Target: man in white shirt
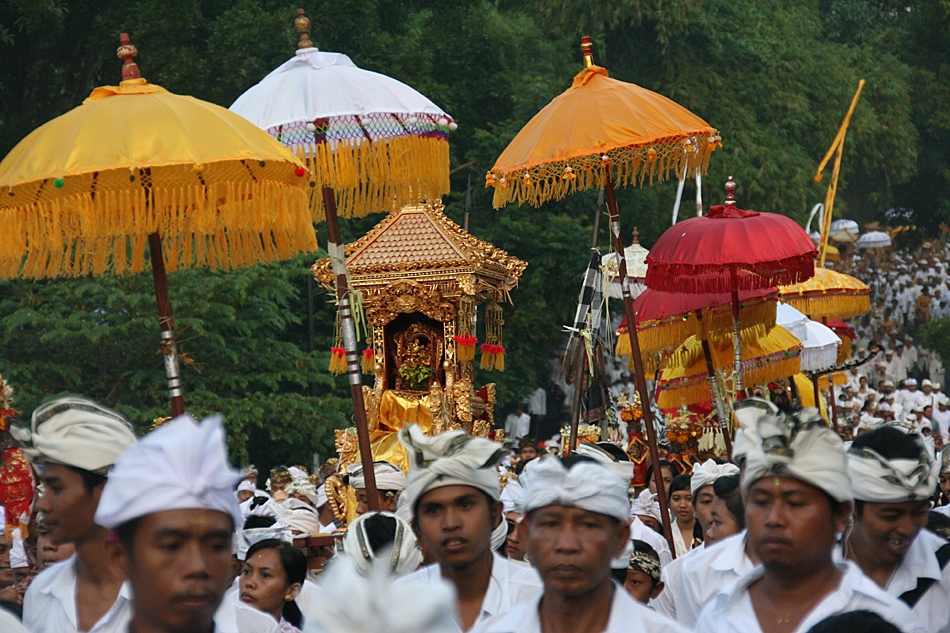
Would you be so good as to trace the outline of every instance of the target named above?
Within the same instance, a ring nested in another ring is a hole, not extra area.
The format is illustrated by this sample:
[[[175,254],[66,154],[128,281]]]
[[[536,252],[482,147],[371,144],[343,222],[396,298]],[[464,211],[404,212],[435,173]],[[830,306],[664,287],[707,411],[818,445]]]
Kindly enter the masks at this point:
[[[424,581],[434,583],[444,580],[454,584],[457,596],[457,621],[460,632],[469,630],[493,616],[507,611],[541,591],[541,581],[533,568],[515,563],[496,554],[491,547],[492,532],[498,525],[505,525],[502,516],[502,504],[498,501],[500,490],[495,464],[505,450],[490,440],[472,437],[461,431],[452,431],[430,437],[425,435],[416,424],[399,430],[399,439],[406,446],[410,461],[410,470],[402,504],[409,511],[420,541],[436,563],[403,578],[400,582]]]
[[[950,543],[925,529],[930,509],[930,497],[936,487],[940,466],[921,436],[915,433],[907,433],[892,427],[882,427],[855,440],[848,452],[849,467],[855,503],[854,523],[844,547],[844,556],[857,563],[866,575],[889,594],[908,603],[928,633],[949,633],[950,627]]]
[[[948,433],[950,433],[950,398],[943,394],[938,394],[936,401],[937,405],[932,413],[932,419],[935,426],[934,430],[939,432],[942,438],[945,443],[949,441]]]
[[[523,412],[522,405],[517,405],[513,413],[509,414],[506,419],[504,428],[506,436],[515,439],[519,439],[529,435],[531,428],[531,416]]]
[[[626,558],[629,539],[627,482],[603,465],[585,457],[575,455],[562,459],[547,459],[524,476],[525,495],[523,505],[525,516],[518,528],[528,547],[528,557],[538,569],[544,582],[544,591],[529,601],[489,621],[478,628],[478,633],[555,633],[562,630],[577,633],[618,633],[630,631],[649,631],[653,633],[671,633],[684,631],[678,625],[637,602],[611,577],[612,559]]]
[[[746,495],[747,539],[763,564],[740,577],[703,610],[696,628],[697,633],[775,633],[804,632],[831,615],[856,610],[873,611],[905,633],[925,633],[908,607],[879,588],[850,563],[834,564],[831,552],[839,535],[847,528],[852,498],[846,458],[841,440],[822,420],[813,407],[793,414],[774,413],[763,406],[756,422],[752,448],[747,454],[741,483]]]
[[[45,526],[53,544],[73,543],[76,551],[70,558],[45,570],[34,579],[24,597],[23,622],[32,633],[125,633],[130,621],[130,589],[123,570],[108,554],[108,530],[96,524],[94,518],[109,472],[121,453],[137,441],[131,425],[121,414],[93,402],[79,398],[63,398],[43,404],[34,411],[30,429],[15,428],[10,431],[25,445],[25,452],[38,466],[45,491],[37,503],[37,509],[45,514]]]
[[[530,432],[534,437],[539,438],[546,437],[543,433],[543,427],[547,413],[546,409],[547,397],[546,391],[538,384],[536,383],[532,392],[526,399],[527,411],[531,418],[531,423],[532,427]]]

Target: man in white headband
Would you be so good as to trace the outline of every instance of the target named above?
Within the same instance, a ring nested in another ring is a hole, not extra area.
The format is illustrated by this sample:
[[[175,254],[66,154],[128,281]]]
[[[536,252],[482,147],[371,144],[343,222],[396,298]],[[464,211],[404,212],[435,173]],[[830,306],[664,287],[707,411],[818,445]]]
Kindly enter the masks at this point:
[[[528,557],[540,573],[544,583],[544,593],[477,628],[479,633],[549,633],[564,631],[617,633],[631,631],[649,631],[653,633],[670,633],[683,631],[679,626],[634,600],[612,577],[611,568],[614,558],[630,556],[628,482],[596,461],[574,454],[563,459],[547,459],[524,476],[525,493],[523,502],[524,518],[518,528],[521,538],[527,542]]]
[[[38,467],[44,490],[35,508],[45,514],[45,524],[50,540],[56,545],[73,543],[76,553],[61,564],[52,566],[34,579],[24,598],[24,624],[35,633],[68,633],[94,630],[98,633],[124,633],[128,625],[130,592],[122,569],[107,557],[108,531],[95,523],[93,519],[110,470],[120,455],[137,441],[132,426],[123,415],[89,400],[71,397],[54,400],[37,407],[32,416],[30,429],[12,427],[11,432],[23,445],[26,453]]]
[[[932,633],[949,633],[950,627],[950,543],[926,529],[930,507],[930,499],[936,487],[940,466],[921,436],[915,433],[906,433],[891,427],[882,427],[855,440],[848,452],[849,468],[855,502],[854,523],[843,549],[845,557],[857,563],[865,574],[892,596],[900,599],[911,607],[926,630]]]
[[[401,469],[393,464],[383,461],[376,461],[374,465],[374,470],[380,511],[395,512],[399,495],[406,486],[406,478]],[[347,468],[348,482],[355,490],[358,504],[356,511],[358,515],[369,511],[365,479],[362,464],[355,464]]]
[[[746,457],[740,483],[746,495],[746,519],[749,541],[762,564],[730,584],[703,610],[696,627],[697,633],[781,633],[805,631],[831,615],[858,610],[874,612],[905,633],[924,633],[910,609],[875,585],[855,565],[848,563],[835,564],[831,555],[835,544],[848,525],[852,498],[846,458],[840,438],[827,426],[814,407],[791,414],[774,413],[764,406],[758,413],[755,425],[756,442]]]
[[[492,534],[499,527],[503,537],[507,530],[499,500],[500,489],[496,465],[505,451],[501,446],[487,439],[474,438],[461,431],[451,431],[432,437],[426,436],[416,424],[399,430],[399,438],[409,453],[410,471],[402,502],[411,513],[413,525],[425,549],[437,562],[406,577],[406,581],[422,580],[434,584],[446,580],[454,585],[457,595],[457,616],[460,631],[467,631],[490,617],[507,611],[537,593],[542,585],[534,569],[509,561],[493,551]]]
[[[133,595],[130,633],[166,632],[187,633],[211,633],[215,628],[214,617],[230,581],[232,534],[242,519],[233,491],[241,475],[228,462],[224,428],[220,415],[205,419],[199,426],[188,416],[180,416],[147,435],[119,459],[104,489],[95,517],[97,523],[114,531],[117,537],[116,556],[127,572]]]

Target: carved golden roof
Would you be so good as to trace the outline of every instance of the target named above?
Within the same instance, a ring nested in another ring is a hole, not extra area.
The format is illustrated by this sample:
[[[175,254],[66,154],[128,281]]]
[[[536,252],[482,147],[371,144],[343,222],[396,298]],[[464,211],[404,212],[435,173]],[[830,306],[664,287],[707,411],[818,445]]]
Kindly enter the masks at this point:
[[[465,286],[464,294],[474,294],[473,286],[465,280],[476,276],[479,288],[491,287],[500,297],[516,285],[527,264],[488,243],[474,237],[446,216],[441,201],[431,201],[420,205],[409,205],[391,213],[363,237],[345,247],[346,261],[351,283],[357,289],[384,285],[399,279],[410,279],[425,285],[437,284],[444,288],[448,284]],[[329,257],[317,261],[311,269],[318,282],[331,289],[334,283]]]

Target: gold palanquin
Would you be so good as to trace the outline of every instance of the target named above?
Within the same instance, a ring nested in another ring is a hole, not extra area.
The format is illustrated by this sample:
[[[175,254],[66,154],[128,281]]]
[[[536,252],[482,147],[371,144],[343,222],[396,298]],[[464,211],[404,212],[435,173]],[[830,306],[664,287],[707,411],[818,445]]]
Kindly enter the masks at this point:
[[[500,303],[510,302],[509,291],[514,287],[528,264],[475,237],[445,216],[439,200],[417,205],[409,205],[391,213],[361,239],[344,247],[351,288],[361,294],[368,328],[368,345],[373,352],[375,385],[363,387],[374,460],[386,460],[408,470],[408,459],[394,433],[404,426],[417,422],[429,435],[460,428],[475,436],[487,437],[494,425],[495,385],[491,382],[476,390],[474,380],[473,346],[463,351],[456,338],[475,335],[477,306],[486,304],[486,322],[492,318],[500,329]],[[337,431],[337,448],[341,456],[341,467],[358,460],[355,431]],[[318,283],[332,291],[334,280],[330,258],[318,260],[311,269]]]

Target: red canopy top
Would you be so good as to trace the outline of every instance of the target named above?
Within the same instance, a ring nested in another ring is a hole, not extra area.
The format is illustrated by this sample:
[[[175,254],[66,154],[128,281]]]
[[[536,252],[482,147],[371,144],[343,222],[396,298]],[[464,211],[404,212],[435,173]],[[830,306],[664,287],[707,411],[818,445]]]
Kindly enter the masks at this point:
[[[702,293],[729,293],[734,290],[761,289],[805,281],[814,275],[815,245],[802,227],[784,215],[739,210],[732,195],[735,185],[731,178],[726,186],[728,194],[725,205],[711,207],[709,215],[688,219],[674,225],[659,238],[646,259],[647,265],[646,286],[666,292],[697,294]]]

